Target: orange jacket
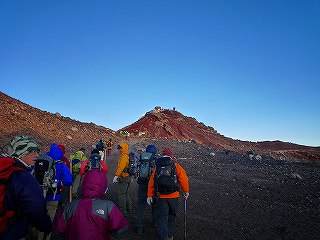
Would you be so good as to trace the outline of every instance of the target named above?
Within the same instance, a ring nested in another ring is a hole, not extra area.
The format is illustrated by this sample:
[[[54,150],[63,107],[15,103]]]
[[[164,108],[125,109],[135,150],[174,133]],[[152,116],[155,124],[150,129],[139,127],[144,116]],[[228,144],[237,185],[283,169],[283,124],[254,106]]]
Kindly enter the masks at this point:
[[[189,192],[189,185],[188,178],[186,172],[179,163],[175,162],[174,164],[175,164],[178,181],[179,184],[182,189],[183,192]],[[156,170],[155,168],[151,176],[150,177],[148,184],[148,188],[147,197],[153,197],[155,192],[154,187],[154,177]],[[179,198],[180,196],[180,195],[179,191],[174,192],[169,194],[160,194],[159,198]]]
[[[120,177],[126,177],[130,175],[126,172],[126,170],[129,164],[129,154],[128,156],[129,149],[127,143],[123,142],[119,145],[123,148],[121,150],[120,148],[121,154],[119,160],[118,159],[117,169],[115,173],[115,176]]]

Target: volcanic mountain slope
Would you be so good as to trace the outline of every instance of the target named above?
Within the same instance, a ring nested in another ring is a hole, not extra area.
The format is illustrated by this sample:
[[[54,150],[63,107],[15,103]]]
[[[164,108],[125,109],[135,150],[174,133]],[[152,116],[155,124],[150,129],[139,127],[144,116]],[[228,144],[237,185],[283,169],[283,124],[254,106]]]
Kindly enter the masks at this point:
[[[154,138],[159,138],[176,139],[182,141],[194,141],[200,144],[210,146],[219,149],[223,149],[227,151],[234,151],[243,154],[251,151],[253,153],[272,157],[278,159],[300,161],[320,161],[320,147],[311,147],[278,141],[253,142],[236,140],[226,137],[220,134],[213,128],[202,123],[191,117],[187,117],[175,110],[161,109],[159,106],[152,110],[153,111],[148,112],[136,122],[120,130],[129,132],[130,136]]]
[[[118,142],[125,138],[119,132],[125,130],[130,133],[130,137],[135,139],[152,138],[175,139],[181,141],[193,141],[199,144],[217,149],[228,151],[233,151],[244,154],[250,151],[256,154],[272,157],[276,159],[295,161],[307,161],[320,162],[320,147],[311,147],[277,141],[269,142],[250,142],[231,139],[220,134],[213,128],[205,125],[194,118],[185,116],[179,112],[174,110],[162,109],[158,107],[147,113],[136,122],[116,132],[103,126],[98,126],[93,123],[84,123],[62,116],[58,113],[53,114],[33,107],[0,92],[0,147],[4,146],[17,135],[29,135],[36,138],[39,142],[42,148],[45,149],[53,142],[57,142],[66,146],[67,154],[71,153],[81,147],[91,149],[92,144],[94,144],[100,139],[104,139],[112,138],[114,142]]]
[[[120,138],[115,135],[114,131],[104,127],[95,125],[94,123],[83,123],[70,118],[61,116],[59,113],[54,114],[40,110],[8,96],[0,91],[0,146],[3,147],[12,140],[15,136],[22,135],[28,135],[34,137],[39,143],[44,152],[51,143],[58,143],[66,146],[67,154],[69,154],[77,150],[81,147],[85,147],[87,149],[91,149],[92,144],[97,143],[100,139],[104,140],[111,137],[115,141]]]

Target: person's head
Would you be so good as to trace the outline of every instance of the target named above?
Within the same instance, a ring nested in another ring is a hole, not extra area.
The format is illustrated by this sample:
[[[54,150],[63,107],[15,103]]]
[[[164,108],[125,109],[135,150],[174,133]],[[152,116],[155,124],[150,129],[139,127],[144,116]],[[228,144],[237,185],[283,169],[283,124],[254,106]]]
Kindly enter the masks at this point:
[[[12,140],[9,146],[8,153],[10,156],[18,158],[23,161],[26,165],[31,166],[33,166],[37,157],[39,156],[40,148],[37,142],[31,138],[27,136],[19,136]]]
[[[49,157],[51,157],[54,161],[59,160],[61,160],[63,156],[63,150],[62,152],[61,148],[58,147],[58,144],[55,144],[55,143],[50,146],[50,151],[46,153]]]
[[[98,198],[103,198],[108,186],[108,184],[106,176],[103,172],[97,169],[93,169],[89,171],[88,171],[85,176],[82,185],[82,197],[85,198],[91,198],[89,199]]]
[[[129,148],[127,144],[128,143],[122,142],[121,144],[117,146],[117,149],[119,149],[121,153],[126,154],[128,154]]]
[[[164,148],[163,152],[163,156],[167,156],[173,159],[173,153],[171,149],[169,148]]]
[[[157,151],[157,147],[153,145],[151,145],[151,144],[146,147],[146,152],[150,153],[154,155],[156,155]]]
[[[99,154],[99,150],[98,149],[94,149],[91,151],[91,155],[94,154]]]
[[[64,155],[65,153],[65,146],[61,144],[59,144],[58,146],[62,151]]]
[[[83,154],[84,156],[86,153],[86,149],[83,147],[78,150],[81,151]]]

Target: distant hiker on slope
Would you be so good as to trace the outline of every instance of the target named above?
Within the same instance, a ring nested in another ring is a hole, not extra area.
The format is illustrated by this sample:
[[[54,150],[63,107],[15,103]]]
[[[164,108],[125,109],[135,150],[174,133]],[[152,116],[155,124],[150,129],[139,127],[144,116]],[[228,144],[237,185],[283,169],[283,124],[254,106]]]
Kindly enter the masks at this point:
[[[61,198],[61,192],[62,184],[68,187],[72,185],[72,175],[69,168],[62,162],[63,153],[61,149],[59,148],[57,144],[52,144],[50,147],[50,151],[45,154],[50,157],[54,160],[54,171],[55,169],[54,178],[54,187],[50,188],[45,197],[47,210],[50,217],[53,222],[55,216],[58,205],[58,203]],[[41,232],[38,235],[38,240],[45,240],[43,239],[49,240],[51,237],[50,233],[45,239],[43,234],[45,233]]]
[[[128,222],[114,203],[108,200],[103,200],[104,194],[107,188],[107,180],[105,174],[97,169],[92,170],[87,172],[84,178],[82,186],[82,199],[73,201],[66,206],[63,212],[59,212],[57,215],[55,227],[55,231],[59,233],[65,233],[65,239],[70,240],[106,240],[120,237],[128,230]]]
[[[106,147],[104,142],[101,140],[96,144],[96,149],[98,150],[102,160],[105,161],[105,147]]]
[[[110,156],[111,154],[111,152],[113,144],[111,137],[107,143],[106,142],[107,150],[107,155]]]
[[[0,239],[4,240],[9,239],[23,239],[27,236],[29,225],[43,232],[50,233],[52,229],[52,223],[47,211],[42,191],[36,179],[30,174],[31,168],[35,164],[35,160],[39,155],[40,150],[38,144],[31,138],[25,136],[21,136],[16,138],[10,143],[8,152],[11,157],[0,157],[0,176],[1,180],[0,191],[0,212],[1,216],[0,221]]]
[[[119,207],[122,213],[126,216],[131,212],[131,200],[129,194],[129,189],[132,178],[126,171],[128,167],[129,161],[129,149],[127,143],[123,142],[116,148],[119,149],[120,155],[120,157],[118,161],[117,168],[115,175],[113,179],[113,183],[118,183],[118,193]]]
[[[141,154],[138,169],[138,177],[137,181],[138,185],[138,189],[137,198],[138,196],[136,215],[135,228],[135,232],[140,235],[142,234],[144,220],[144,216],[147,203],[146,201],[147,199],[148,183],[151,175],[155,167],[155,165],[157,149],[155,145],[149,145],[146,147],[146,151]],[[155,221],[155,204],[152,204],[152,213],[153,221]]]
[[[156,214],[157,232],[159,240],[172,240],[175,232],[176,222],[176,216],[178,212],[178,203],[180,195],[179,190],[179,186],[181,187],[184,193],[185,200],[189,195],[189,186],[187,174],[180,164],[173,160],[173,154],[170,148],[165,148],[163,151],[163,157],[158,159],[156,167],[153,172],[150,178],[148,185],[147,203],[150,205],[153,201],[153,197],[157,197],[156,210]]]

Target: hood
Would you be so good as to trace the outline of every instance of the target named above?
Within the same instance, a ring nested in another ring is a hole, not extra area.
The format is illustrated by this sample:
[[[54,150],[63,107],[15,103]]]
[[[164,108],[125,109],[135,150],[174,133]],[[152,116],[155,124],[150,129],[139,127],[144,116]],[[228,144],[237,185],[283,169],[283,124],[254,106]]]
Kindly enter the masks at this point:
[[[58,144],[52,144],[50,147],[50,151],[45,154],[49,156],[52,158],[52,159],[56,161],[57,160],[61,160],[63,156],[63,152],[62,151],[58,146]]]
[[[157,150],[156,146],[152,145],[148,145],[146,148],[146,152],[150,153],[154,155],[156,155],[157,151]]]
[[[84,156],[84,152],[80,150],[78,151],[74,154],[74,158],[77,159],[81,160],[81,158],[82,160]]]
[[[85,176],[82,185],[82,197],[84,198],[88,198],[92,199],[97,198],[103,198],[105,192],[107,188],[107,179],[106,174],[104,174],[101,170],[95,169],[91,169],[93,170],[88,171]]]
[[[122,154],[128,154],[129,152],[128,144],[124,142],[123,141],[120,145],[122,148],[121,152],[122,150]]]

